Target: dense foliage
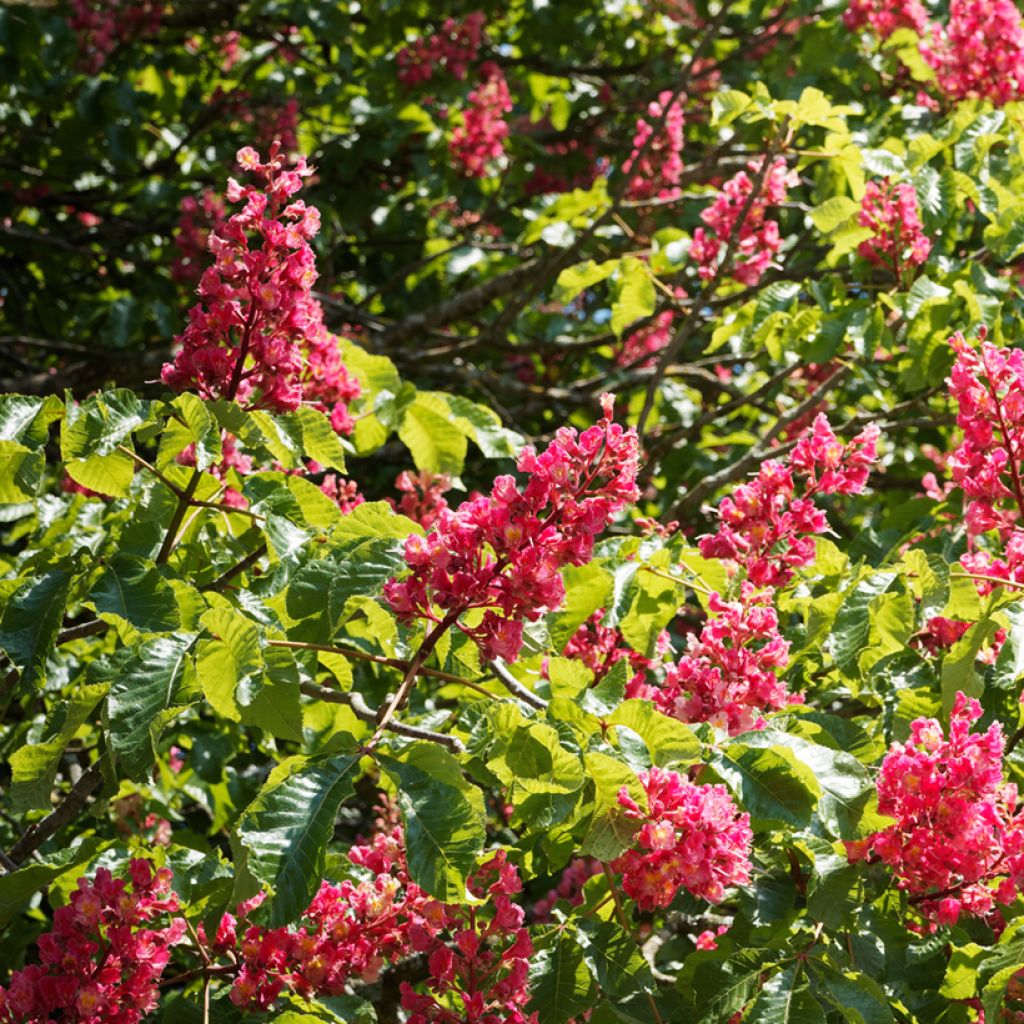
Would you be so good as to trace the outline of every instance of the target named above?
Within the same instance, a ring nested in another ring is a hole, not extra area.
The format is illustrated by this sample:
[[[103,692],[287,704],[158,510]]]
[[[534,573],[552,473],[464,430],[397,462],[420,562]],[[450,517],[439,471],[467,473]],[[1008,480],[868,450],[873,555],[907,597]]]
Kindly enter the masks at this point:
[[[74,0],[0,6],[0,781],[0,1023],[169,1021],[805,1024],[1024,1021],[1024,707],[1024,348],[1024,17],[1011,0],[505,0],[351,0]]]

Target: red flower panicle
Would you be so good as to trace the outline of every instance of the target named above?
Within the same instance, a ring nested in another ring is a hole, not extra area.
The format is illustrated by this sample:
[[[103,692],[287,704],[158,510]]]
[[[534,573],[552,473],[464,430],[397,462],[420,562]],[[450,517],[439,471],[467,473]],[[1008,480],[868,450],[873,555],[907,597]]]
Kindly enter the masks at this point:
[[[727,887],[746,884],[750,876],[750,849],[752,838],[748,813],[740,814],[724,785],[697,786],[673,771],[654,767],[638,776],[647,796],[648,812],[642,811],[623,786],[618,798],[628,816],[643,823],[634,839],[639,849],[629,850],[612,863],[613,870],[621,872],[624,891],[645,911],[668,906],[682,887],[698,898],[714,902],[723,900]]]
[[[0,1021],[21,1024],[58,1020],[76,1024],[136,1024],[157,1006],[159,980],[170,958],[169,948],[185,938],[185,918],[177,917],[162,927],[149,927],[160,919],[179,910],[177,898],[170,890],[171,871],[165,867],[154,871],[148,859],[131,860],[128,880],[116,878],[105,868],[98,869],[92,881],[81,877],[67,904],[54,910],[53,929],[38,940],[39,962],[14,972],[7,987],[0,989]]]
[[[1024,838],[1016,786],[1002,782],[1003,735],[1000,723],[993,723],[984,734],[970,731],[982,714],[979,702],[958,692],[951,712],[948,739],[935,719],[919,718],[912,723],[909,742],[893,744],[882,765],[878,783],[879,811],[896,819],[895,824],[871,837],[870,848],[895,871],[898,886],[909,893],[924,916],[940,924],[953,924],[961,913],[987,915],[997,902],[1010,903],[1024,882]]]
[[[523,888],[516,867],[508,862],[504,851],[498,851],[470,878],[468,886],[474,897],[487,899],[491,913],[483,915],[477,907],[441,905],[440,923],[448,940],[435,943],[428,956],[428,994],[417,994],[406,982],[402,983],[402,1007],[409,1012],[409,1024],[536,1024],[537,1013],[527,1015],[523,1009],[529,999],[529,959],[534,951],[528,930],[523,925],[525,912],[511,900]]]
[[[119,42],[154,34],[159,31],[164,11],[164,4],[153,0],[71,0],[72,13],[68,20],[69,27],[77,33],[83,68],[89,75],[98,73]]]
[[[727,603],[715,592],[709,599],[710,616],[698,637],[690,635],[687,653],[667,670],[663,684],[651,690],[654,703],[665,714],[685,722],[710,722],[733,735],[765,725],[761,712],[803,702],[803,696],[791,694],[775,673],[788,663],[789,643],[779,634],[777,613],[772,605],[772,589],[756,592],[750,581],[743,581],[741,600]]]
[[[635,432],[612,421],[612,396],[602,397],[603,420],[579,434],[572,428],[560,427],[552,444],[540,455],[530,446],[519,452],[518,469],[529,476],[522,490],[511,475],[497,478],[490,494],[462,503],[456,510],[442,509],[427,536],[411,535],[405,543],[405,557],[412,574],[401,580],[391,578],[383,592],[400,621],[410,623],[419,618],[456,625],[477,642],[486,658],[516,659],[522,644],[523,620],[535,621],[546,611],[559,606],[565,594],[560,569],[567,564],[582,565],[590,561],[595,538],[627,504],[637,499],[638,440]],[[476,625],[457,621],[470,609],[484,612]]]
[[[386,499],[395,511],[420,524],[425,530],[431,528],[440,513],[449,507],[443,495],[450,489],[451,481],[447,474],[435,474],[425,470],[415,474],[409,471],[402,471],[395,480],[395,488],[403,493],[400,499]]]
[[[682,104],[679,100],[672,101],[673,92],[667,89],[648,105],[647,116],[650,120],[638,118],[633,139],[633,150],[622,166],[623,174],[631,175],[627,191],[630,199],[674,199],[681,194],[678,187],[683,171],[682,151],[684,143],[685,116]]]
[[[866,185],[858,220],[860,225],[871,229],[874,233],[872,237],[860,243],[858,253],[870,263],[890,269],[898,278],[905,269],[919,266],[925,262],[931,250],[931,241],[924,235],[919,213],[916,193],[912,184],[869,181]]]
[[[713,204],[702,212],[701,218],[706,226],[696,229],[693,236],[690,253],[698,265],[698,273],[703,280],[711,280],[719,274],[720,262],[732,238],[734,254],[729,274],[741,283],[750,286],[756,285],[780,250],[782,242],[778,222],[766,218],[767,206],[780,204],[786,199],[788,188],[797,182],[797,174],[788,170],[784,159],[779,156],[769,167],[760,188],[740,222],[740,215],[744,210],[754,189],[754,180],[743,170],[725,183]],[[762,168],[758,161],[751,161],[748,169],[757,175]]]
[[[507,83],[500,68],[492,62],[485,62],[480,69],[480,82],[469,94],[467,107],[463,113],[463,121],[453,129],[449,144],[451,156],[461,173],[468,177],[482,178],[487,176],[493,166],[504,154],[504,141],[510,132],[504,116],[513,106]]]
[[[467,15],[461,22],[449,17],[444,21],[441,31],[426,37],[421,37],[399,51],[397,61],[399,67],[398,78],[403,85],[410,86],[429,81],[435,72],[444,72],[459,80],[465,78],[468,67],[476,58],[483,39],[483,31],[486,19],[482,11],[476,11]]]
[[[987,99],[999,106],[1024,95],[1024,26],[1018,6],[1011,0],[950,0],[948,23],[944,26],[933,24],[929,37],[921,46],[921,54],[935,72],[937,89],[953,102],[970,98]]]
[[[847,444],[839,442],[823,414],[815,418],[812,431],[798,442],[791,454],[788,466],[776,460],[765,460],[755,480],[738,486],[730,497],[723,499],[718,510],[720,524],[717,533],[701,538],[698,545],[704,558],[718,558],[736,562],[746,571],[747,578],[758,586],[783,586],[791,580],[795,568],[812,564],[816,553],[813,536],[829,529],[824,512],[814,504],[814,494],[858,494],[865,486],[871,465],[877,458],[878,427],[870,425]],[[795,477],[806,478],[802,496],[797,498]]]
[[[868,26],[881,39],[888,39],[898,28],[909,28],[921,35],[927,30],[928,24],[927,12],[919,0],[851,0],[843,16],[843,22],[848,29],[855,31]]]

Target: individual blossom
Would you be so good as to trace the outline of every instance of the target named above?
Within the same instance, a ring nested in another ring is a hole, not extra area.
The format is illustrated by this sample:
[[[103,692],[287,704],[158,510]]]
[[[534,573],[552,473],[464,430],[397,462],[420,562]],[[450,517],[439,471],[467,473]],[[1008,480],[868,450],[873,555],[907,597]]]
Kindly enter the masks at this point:
[[[647,799],[648,811],[642,810],[624,786],[617,797],[627,816],[642,823],[634,838],[635,846],[612,863],[612,869],[622,874],[623,889],[645,912],[670,905],[681,887],[698,898],[717,903],[723,899],[727,888],[748,883],[750,876],[750,850],[752,838],[748,814],[739,812],[724,785],[696,786],[674,771],[654,767],[638,774]]]
[[[709,617],[698,636],[690,635],[686,653],[666,671],[664,681],[650,693],[653,702],[665,714],[685,722],[709,722],[733,734],[764,726],[763,712],[803,702],[801,694],[791,694],[776,673],[788,664],[789,643],[779,634],[777,613],[772,605],[772,589],[757,591],[749,581],[743,581],[740,600],[727,602],[714,592],[709,597]]]
[[[1024,26],[1018,6],[1011,0],[950,0],[948,21],[945,25],[933,24],[929,35],[921,44],[921,55],[934,71],[937,90],[952,102],[972,98],[987,99],[999,106],[1024,95]]]
[[[425,529],[430,529],[441,512],[449,507],[444,495],[451,488],[451,478],[446,474],[435,474],[426,470],[415,473],[405,470],[398,474],[395,481],[395,488],[402,493],[398,501],[390,498],[386,499],[394,510],[418,523]]]
[[[714,931],[710,930],[705,930],[696,936],[694,944],[696,949],[701,950],[714,950],[718,948],[717,939],[729,930],[729,926],[727,925],[721,925]]]
[[[893,183],[883,180],[882,182],[870,181],[866,184],[857,221],[861,226],[872,230],[873,235],[859,244],[858,254],[872,264],[888,268],[898,279],[906,269],[919,266],[925,262],[931,250],[931,242],[923,233],[915,189],[911,183]]]
[[[712,280],[719,274],[724,253],[731,248],[733,254],[729,274],[747,287],[757,284],[780,250],[782,242],[778,222],[767,218],[767,208],[785,201],[789,188],[798,182],[797,173],[788,170],[784,158],[778,157],[766,168],[757,161],[751,161],[747,168],[758,178],[763,177],[759,187],[746,171],[741,171],[726,182],[713,202],[700,216],[705,226],[695,229],[690,251],[702,280]]]
[[[530,446],[519,453],[518,469],[528,477],[521,489],[513,476],[497,477],[489,495],[463,502],[456,510],[442,509],[427,535],[412,534],[405,543],[405,558],[411,573],[403,579],[392,578],[384,587],[384,595],[401,622],[409,624],[420,618],[434,623],[437,636],[453,625],[475,640],[486,658],[516,659],[522,644],[523,621],[533,621],[561,604],[565,592],[560,570],[565,565],[584,565],[591,559],[595,538],[627,504],[637,499],[638,441],[634,428],[625,429],[613,421],[613,397],[602,396],[603,420],[581,433],[570,427],[560,428],[550,446],[539,454]],[[471,621],[460,621],[470,610],[477,613]]]
[[[623,164],[623,173],[630,176],[626,195],[635,200],[657,198],[665,200],[677,198],[681,193],[678,186],[683,174],[682,152],[684,143],[685,116],[682,104],[678,99],[673,100],[673,93],[669,90],[660,93],[657,100],[647,105],[647,119],[638,117],[633,139],[633,149]]]
[[[0,1021],[12,1024],[29,1024],[57,1020],[75,1024],[137,1024],[157,1006],[159,981],[169,961],[171,947],[183,940],[186,929],[184,917],[167,918],[179,910],[177,898],[170,889],[171,873],[166,867],[155,870],[147,859],[131,860],[127,879],[114,877],[106,868],[99,868],[92,880],[81,876],[67,903],[54,911],[53,928],[38,939],[38,962],[13,973],[7,987],[0,987]]]
[[[927,11],[919,0],[851,0],[843,14],[844,25],[853,32],[868,26],[881,40],[888,39],[898,28],[908,28],[923,36],[929,25]]]
[[[511,900],[523,888],[516,867],[508,862],[505,851],[497,851],[470,879],[467,886],[474,897],[486,900],[491,913],[484,914],[474,907],[442,905],[440,922],[448,941],[434,945],[427,958],[428,974],[425,993],[416,993],[406,981],[401,984],[402,1006],[409,1013],[408,1024],[537,1024],[537,1013],[526,1014],[524,1008],[529,999],[529,963],[533,948],[522,909]]]
[[[469,14],[461,21],[451,18],[446,18],[440,31],[427,37],[421,37],[400,50],[397,56],[398,78],[403,85],[412,86],[429,81],[435,73],[445,73],[459,80],[464,79],[469,66],[476,58],[482,42],[486,17],[480,10]]]
[[[492,62],[486,62],[481,66],[479,83],[469,94],[467,107],[463,112],[462,122],[453,129],[449,144],[450,154],[461,173],[468,177],[485,178],[492,167],[504,154],[504,141],[510,132],[504,116],[513,106],[508,87],[501,69]]]
[[[895,824],[871,837],[870,849],[893,870],[898,887],[906,891],[921,914],[935,924],[954,924],[961,913],[988,916],[996,903],[1010,903],[1024,882],[1024,837],[1016,786],[1002,781],[1004,740],[1001,725],[996,721],[983,734],[971,731],[982,712],[979,702],[958,692],[951,712],[948,737],[937,720],[922,717],[911,723],[909,742],[893,744],[883,762],[878,781],[879,812],[895,819]]]
[[[790,581],[796,568],[812,564],[815,557],[815,536],[829,529],[825,514],[814,502],[816,494],[858,494],[865,486],[871,465],[876,461],[879,429],[871,424],[848,443],[839,442],[823,414],[816,417],[812,431],[797,442],[787,464],[777,460],[765,460],[753,481],[737,486],[732,494],[721,501],[718,511],[719,527],[715,534],[700,538],[699,547],[703,557],[731,560],[744,569],[748,580],[759,586],[781,587]],[[802,493],[797,494],[797,481],[803,479]]]

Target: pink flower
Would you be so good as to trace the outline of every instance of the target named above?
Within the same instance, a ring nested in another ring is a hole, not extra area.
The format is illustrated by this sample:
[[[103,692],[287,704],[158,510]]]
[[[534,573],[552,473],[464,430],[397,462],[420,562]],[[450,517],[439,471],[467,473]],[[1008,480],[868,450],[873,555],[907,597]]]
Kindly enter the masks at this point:
[[[119,42],[154,34],[159,31],[165,4],[151,0],[71,0],[72,14],[67,20],[70,28],[78,34],[78,42],[83,69],[90,74],[97,74]]]
[[[893,869],[899,887],[909,893],[924,916],[941,924],[953,924],[961,913],[986,916],[997,902],[1010,902],[1024,881],[1024,830],[1021,825],[1016,786],[1002,782],[1003,733],[998,721],[982,734],[971,732],[971,725],[982,716],[979,702],[958,692],[951,712],[948,739],[937,720],[921,718],[914,720],[907,744],[893,743],[883,762],[878,782],[879,811],[896,819],[895,824],[871,837],[871,850]]]
[[[680,196],[681,190],[677,187],[682,177],[683,165],[681,154],[683,149],[685,116],[682,104],[678,99],[672,103],[673,91],[667,90],[660,93],[657,100],[648,104],[647,115],[651,122],[638,117],[634,134],[632,152],[622,165],[623,174],[631,175],[626,195],[634,200],[654,198],[671,199]]]
[[[445,19],[441,31],[428,37],[422,37],[400,50],[397,56],[398,78],[403,85],[412,86],[429,81],[435,72],[444,72],[459,80],[465,78],[468,66],[475,60],[483,39],[483,30],[486,19],[482,11],[476,11],[469,14],[460,22],[450,17]]]
[[[634,841],[640,849],[631,849],[613,862],[612,868],[622,874],[623,889],[644,911],[669,906],[681,887],[700,899],[719,903],[724,897],[726,888],[748,883],[750,875],[750,847],[752,839],[748,813],[740,814],[724,786],[696,786],[675,772],[654,767],[638,776],[647,796],[648,812],[642,812],[623,787],[618,799],[628,816],[643,823]]]
[[[934,69],[938,90],[953,101],[976,97],[1001,105],[1024,95],[1024,27],[1019,10],[1013,0],[950,0],[948,24],[944,27],[933,23],[929,37],[921,46],[922,57]]]
[[[512,110],[513,105],[506,81],[500,68],[491,61],[481,65],[479,83],[469,94],[467,107],[463,114],[463,121],[453,129],[449,144],[450,154],[464,176],[479,178],[486,177],[490,169],[504,154],[504,141],[510,132],[503,115]]]
[[[853,32],[868,25],[880,39],[887,39],[899,28],[909,28],[921,35],[925,34],[928,24],[927,12],[919,0],[851,0],[843,16],[844,25]]]
[[[516,658],[522,642],[522,620],[535,621],[547,610],[558,607],[565,595],[560,569],[566,564],[583,565],[591,559],[594,539],[628,503],[637,499],[638,440],[634,429],[625,430],[612,420],[612,396],[602,396],[603,420],[579,434],[572,428],[560,428],[548,449],[540,454],[530,447],[521,450],[517,467],[529,477],[522,491],[510,475],[497,478],[489,496],[466,501],[454,511],[441,508],[426,538],[415,533],[406,540],[405,557],[412,574],[401,580],[391,578],[383,592],[396,616],[407,625],[417,619],[457,626],[476,641],[486,657]],[[458,621],[471,608],[484,611],[478,625]]]
[[[857,253],[873,264],[886,267],[898,277],[904,269],[921,265],[926,261],[931,249],[931,242],[924,234],[919,215],[916,193],[911,184],[868,181],[866,185],[858,221],[861,226],[869,228],[874,232],[874,236],[860,243]]]
[[[92,881],[81,877],[67,904],[55,910],[52,930],[38,939],[39,962],[13,973],[7,988],[0,987],[0,1023],[34,1024],[57,1019],[78,1024],[137,1024],[157,1006],[159,981],[170,958],[169,948],[185,939],[185,920],[179,917],[156,929],[147,925],[179,910],[177,898],[170,890],[171,872],[166,868],[154,870],[149,860],[135,859],[129,863],[129,880],[116,878],[105,868],[98,869]]]
[[[741,221],[740,217],[754,189],[754,180],[743,170],[725,183],[716,199],[700,216],[705,225],[694,232],[690,252],[698,267],[698,273],[703,280],[712,280],[719,272],[719,262],[734,236],[734,253],[730,273],[740,283],[750,286],[756,285],[782,247],[778,223],[766,218],[767,207],[784,202],[789,187],[797,183],[799,176],[787,169],[784,158],[778,156],[768,169],[758,193]],[[750,161],[749,170],[759,174],[762,166],[756,161]]]

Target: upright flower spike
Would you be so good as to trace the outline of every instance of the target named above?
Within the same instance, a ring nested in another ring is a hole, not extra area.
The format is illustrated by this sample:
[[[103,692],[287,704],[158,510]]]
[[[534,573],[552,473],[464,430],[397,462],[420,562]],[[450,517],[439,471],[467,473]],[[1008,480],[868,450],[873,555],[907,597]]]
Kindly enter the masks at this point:
[[[857,252],[872,264],[885,267],[900,277],[903,271],[924,264],[931,250],[932,243],[924,234],[919,212],[917,198],[913,185],[907,182],[897,183],[871,181],[866,184],[858,220],[859,225],[872,229],[873,237],[861,242]]]
[[[467,107],[463,113],[463,123],[454,127],[449,144],[451,156],[461,173],[468,177],[484,178],[504,153],[504,141],[509,133],[509,127],[503,116],[513,108],[511,97],[503,72],[494,62],[485,62],[480,69],[480,82],[469,94]]]
[[[766,218],[767,208],[785,201],[789,187],[797,183],[797,174],[788,170],[784,158],[778,157],[772,162],[754,199],[749,199],[755,188],[754,179],[743,170],[727,181],[714,201],[700,216],[706,227],[697,228],[693,235],[690,253],[697,265],[699,276],[704,280],[712,280],[719,272],[720,264],[730,240],[734,238],[734,252],[730,275],[741,283],[750,286],[757,284],[780,250],[782,242],[778,222]],[[755,160],[747,165],[756,178],[761,173],[761,164]],[[742,222],[739,217],[750,201]]]
[[[647,106],[647,119],[638,118],[634,135],[632,152],[622,165],[623,174],[631,175],[626,195],[635,200],[654,198],[667,199],[677,198],[681,194],[678,186],[682,176],[685,115],[682,103],[677,99],[673,101],[673,91],[666,90]]]
[[[882,40],[888,39],[898,28],[909,28],[923,36],[929,25],[927,11],[919,0],[851,0],[843,16],[843,21],[846,27],[853,32],[868,26]]]
[[[175,917],[162,927],[152,927],[158,919],[179,912],[178,899],[170,889],[171,873],[166,867],[155,870],[147,859],[133,859],[129,866],[129,879],[116,878],[105,868],[98,869],[92,881],[81,877],[67,904],[54,910],[53,929],[38,940],[39,962],[14,972],[6,989],[0,986],[0,1021],[4,1024],[34,1024],[56,1020],[76,1024],[137,1024],[157,1007],[159,981],[170,958],[170,948],[185,939],[186,927],[184,917]]]
[[[648,812],[642,811],[623,786],[617,799],[629,817],[642,823],[634,840],[637,847],[626,852],[610,865],[622,875],[623,889],[645,912],[670,905],[681,887],[697,897],[716,904],[723,899],[727,888],[748,883],[750,876],[750,849],[752,838],[748,814],[739,812],[724,785],[696,786],[674,771],[654,767],[638,774],[647,798]]]
[[[560,570],[565,565],[583,565],[591,559],[594,539],[627,504],[637,499],[638,442],[636,431],[613,422],[613,397],[602,396],[603,420],[579,434],[573,428],[561,427],[551,445],[539,454],[530,446],[519,452],[518,467],[528,478],[522,490],[511,475],[496,478],[490,494],[463,503],[455,510],[441,509],[427,536],[411,535],[405,543],[405,557],[412,574],[401,580],[393,577],[384,587],[384,595],[401,622],[410,623],[418,619],[455,625],[477,642],[486,658],[516,659],[522,644],[523,624],[560,605],[565,593]],[[483,613],[476,624],[460,621],[462,615],[473,610]]]
[[[893,743],[883,762],[878,781],[879,811],[896,819],[892,826],[872,836],[868,847],[893,869],[899,887],[909,893],[920,911],[932,924],[954,924],[961,913],[987,916],[997,903],[1010,903],[1024,884],[1024,823],[1015,785],[1002,782],[1003,735],[1000,723],[993,723],[985,733],[974,733],[971,726],[982,716],[979,702],[958,692],[951,712],[948,738],[936,720],[921,717],[913,722],[907,744]]]
[[[715,534],[700,538],[699,546],[702,556],[733,561],[745,570],[748,579],[758,586],[784,587],[792,578],[794,569],[811,564],[816,551],[813,536],[829,529],[824,512],[813,503],[815,494],[858,494],[865,486],[871,466],[876,462],[879,428],[871,424],[846,445],[837,439],[824,414],[815,418],[812,431],[799,440],[791,454],[788,465],[777,460],[766,460],[751,483],[741,484],[718,506],[719,528]],[[801,496],[796,495],[796,480],[805,478]]]
[[[476,58],[483,40],[483,32],[486,18],[483,12],[477,10],[467,15],[461,22],[451,17],[445,19],[441,31],[418,39],[401,49],[397,55],[398,79],[404,86],[412,86],[429,81],[436,72],[444,72],[459,80],[464,79],[469,66]]]

